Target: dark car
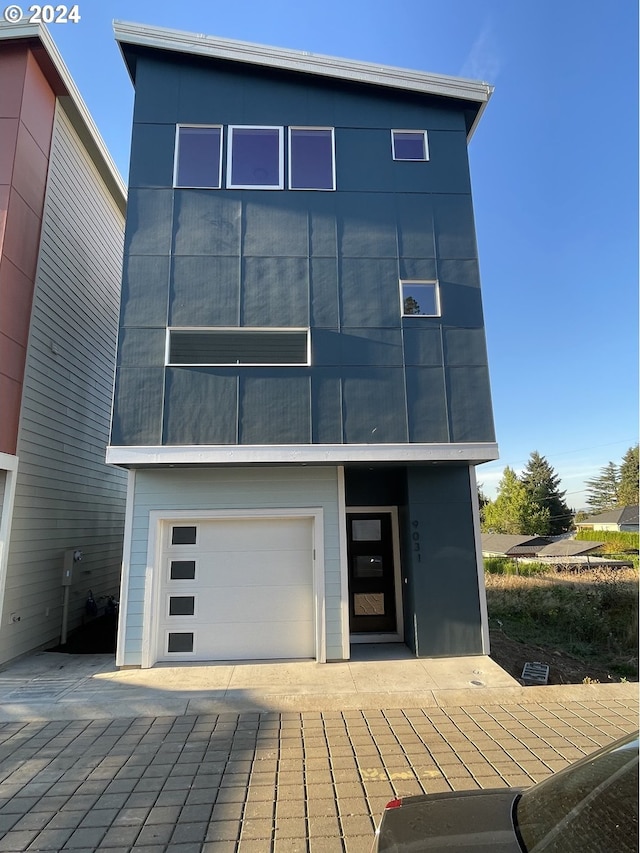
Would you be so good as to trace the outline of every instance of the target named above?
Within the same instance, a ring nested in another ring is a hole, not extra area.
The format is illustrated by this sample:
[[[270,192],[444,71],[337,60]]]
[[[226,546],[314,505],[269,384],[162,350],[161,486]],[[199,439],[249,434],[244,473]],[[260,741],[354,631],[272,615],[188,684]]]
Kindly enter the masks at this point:
[[[586,757],[528,789],[512,788],[466,791],[417,796],[391,801],[386,807],[375,839],[372,853],[453,853],[458,850],[468,853],[593,853],[637,853],[639,836],[638,821],[638,735],[637,731]]]

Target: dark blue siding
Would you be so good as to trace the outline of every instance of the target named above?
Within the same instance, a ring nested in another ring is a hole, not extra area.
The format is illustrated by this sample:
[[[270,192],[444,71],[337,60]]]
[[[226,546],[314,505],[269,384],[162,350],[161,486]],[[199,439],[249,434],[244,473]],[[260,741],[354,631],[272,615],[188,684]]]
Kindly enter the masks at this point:
[[[275,71],[178,58],[172,63],[141,57],[137,64],[134,119],[113,444],[229,444],[445,442],[494,440],[463,111],[453,104],[426,97]],[[172,189],[175,123],[308,125],[335,127],[337,192]],[[311,326],[312,362],[311,368],[164,368],[165,326]],[[441,318],[401,318],[400,278],[440,280]],[[392,161],[391,128],[427,129],[430,152],[429,162]]]

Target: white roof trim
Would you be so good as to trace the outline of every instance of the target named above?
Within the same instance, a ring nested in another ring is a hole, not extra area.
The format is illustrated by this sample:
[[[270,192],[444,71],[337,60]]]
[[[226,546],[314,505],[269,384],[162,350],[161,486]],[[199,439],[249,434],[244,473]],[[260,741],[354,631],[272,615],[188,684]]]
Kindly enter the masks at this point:
[[[160,465],[226,464],[231,465],[259,463],[266,464],[323,464],[336,465],[367,462],[381,463],[460,462],[467,464],[479,464],[497,459],[499,455],[496,442],[480,443],[351,445],[276,445],[256,446],[250,445],[192,446],[111,446],[107,448],[106,463],[125,466]]]
[[[114,20],[114,31],[116,39],[120,44],[130,44],[185,53],[213,58],[259,65],[428,94],[471,101],[480,105],[480,115],[493,92],[493,87],[485,82],[382,65],[275,47],[170,29]]]
[[[7,41],[25,39],[39,39],[69,95],[58,96],[61,105],[69,117],[74,127],[90,150],[90,154],[103,179],[123,212],[126,205],[127,190],[126,185],[86,105],[47,28],[41,25],[28,23],[0,24],[0,41]]]

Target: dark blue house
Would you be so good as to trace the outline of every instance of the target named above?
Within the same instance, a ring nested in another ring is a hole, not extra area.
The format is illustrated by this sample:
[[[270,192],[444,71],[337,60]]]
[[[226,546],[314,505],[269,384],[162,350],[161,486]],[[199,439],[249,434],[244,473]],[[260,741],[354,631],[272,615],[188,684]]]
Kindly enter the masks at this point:
[[[420,657],[488,654],[488,637],[474,465],[496,458],[467,147],[492,90],[484,83],[118,22],[115,32],[136,91],[116,387],[108,461],[129,469],[129,494],[117,662],[148,667],[157,661],[290,658],[347,659],[353,642],[403,642]]]

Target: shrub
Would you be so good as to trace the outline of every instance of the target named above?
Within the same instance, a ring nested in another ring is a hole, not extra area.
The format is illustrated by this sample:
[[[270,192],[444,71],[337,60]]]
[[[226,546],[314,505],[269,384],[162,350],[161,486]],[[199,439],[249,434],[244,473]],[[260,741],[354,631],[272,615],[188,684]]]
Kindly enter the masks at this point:
[[[640,537],[638,533],[631,532],[611,531],[589,530],[579,530],[576,534],[575,539],[583,541],[589,541],[604,542],[606,545],[606,553],[623,553],[628,550],[638,550]]]

